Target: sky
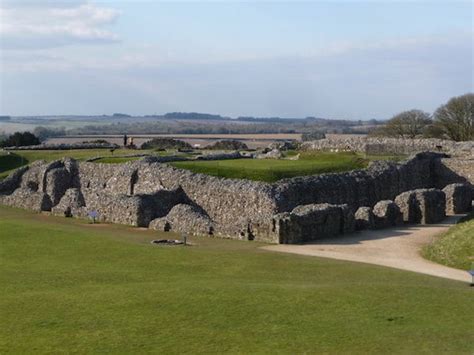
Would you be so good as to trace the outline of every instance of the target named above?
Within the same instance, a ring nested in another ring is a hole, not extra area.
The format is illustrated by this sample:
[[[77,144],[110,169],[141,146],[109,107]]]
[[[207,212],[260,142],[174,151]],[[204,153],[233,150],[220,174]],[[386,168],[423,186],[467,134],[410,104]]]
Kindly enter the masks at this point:
[[[245,1],[174,1],[0,0],[0,115],[97,115],[119,112],[137,115],[166,113],[175,111],[216,113],[232,117],[244,116],[317,117],[352,119],[386,119],[402,111],[414,108],[432,112],[451,97],[474,91],[473,69],[474,41],[473,31],[474,2],[449,0],[389,1]]]

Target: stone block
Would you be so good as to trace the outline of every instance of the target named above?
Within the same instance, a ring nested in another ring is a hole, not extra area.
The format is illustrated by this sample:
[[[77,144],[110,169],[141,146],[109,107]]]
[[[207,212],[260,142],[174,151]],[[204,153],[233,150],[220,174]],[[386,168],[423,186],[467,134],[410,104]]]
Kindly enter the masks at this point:
[[[358,230],[370,229],[374,228],[374,216],[372,210],[372,208],[368,207],[361,207],[359,208],[358,208],[355,214],[355,229]]]
[[[401,212],[399,208],[396,203],[390,200],[381,200],[374,206],[373,210],[375,225],[376,228],[384,228],[399,225],[403,223],[403,217]]]
[[[472,202],[473,198],[472,191],[472,187],[467,184],[455,183],[446,186],[442,191],[445,193],[446,199],[446,214],[455,214],[464,213],[472,210]]]
[[[415,190],[417,202],[420,210],[421,217],[420,224],[429,224],[436,223],[440,222],[444,220],[446,216],[446,200],[444,192],[440,190],[436,189],[419,189]]]
[[[416,194],[414,190],[410,190],[412,191],[407,191],[402,193],[395,198],[395,202],[399,208],[403,216],[403,221],[407,223],[420,223],[422,218],[420,208],[419,208]]]
[[[214,229],[212,221],[203,210],[195,206],[184,204],[178,204],[172,208],[168,214],[164,217],[155,219],[150,222],[149,227],[151,229],[166,231],[172,231],[181,233],[185,233],[197,235],[212,235]]]
[[[319,239],[331,237],[354,230],[354,217],[349,217],[350,211],[346,205],[333,205],[325,203],[323,204],[313,204],[297,206],[290,212],[281,213],[274,216],[273,221],[275,233],[279,236],[279,243],[301,243]]]

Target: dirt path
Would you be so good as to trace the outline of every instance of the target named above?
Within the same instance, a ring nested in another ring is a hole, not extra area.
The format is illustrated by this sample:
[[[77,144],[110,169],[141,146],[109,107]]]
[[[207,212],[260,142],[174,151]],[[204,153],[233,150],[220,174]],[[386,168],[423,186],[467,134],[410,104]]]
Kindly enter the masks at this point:
[[[422,246],[431,242],[434,236],[448,230],[461,216],[450,216],[442,224],[404,226],[381,230],[371,230],[354,233],[349,235],[332,239],[323,239],[315,243],[302,245],[278,245],[262,247],[267,250],[330,258],[375,264],[461,281],[470,282],[471,278],[467,272],[434,263],[423,258],[420,254]]]

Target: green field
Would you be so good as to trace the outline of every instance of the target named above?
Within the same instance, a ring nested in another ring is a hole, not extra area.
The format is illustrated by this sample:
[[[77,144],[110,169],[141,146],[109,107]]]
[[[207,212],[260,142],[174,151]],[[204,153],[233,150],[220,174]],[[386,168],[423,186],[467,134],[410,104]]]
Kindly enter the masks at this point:
[[[449,229],[449,231],[437,237],[433,243],[425,247],[423,251],[423,256],[428,259],[441,264],[460,269],[469,270],[474,269],[474,213],[464,221]]]
[[[82,221],[42,215],[0,206],[0,311],[2,322],[0,334],[0,353],[58,353],[63,352],[94,353],[289,353],[461,353],[472,354],[474,350],[472,288],[463,283],[371,265],[263,251],[258,243],[208,238],[192,238],[192,247],[160,247],[149,244],[149,240],[163,236],[155,232],[114,225],[89,225]]]
[[[370,160],[381,158],[387,160],[387,156],[379,157],[369,157],[367,158],[362,155],[353,153],[334,153],[318,152],[316,153],[301,153],[300,159],[296,160],[282,159],[278,160],[272,159],[238,159],[215,161],[190,161],[176,162],[172,163],[173,166],[190,170],[194,172],[229,178],[237,178],[273,182],[281,179],[299,176],[327,173],[346,171],[365,168]]]

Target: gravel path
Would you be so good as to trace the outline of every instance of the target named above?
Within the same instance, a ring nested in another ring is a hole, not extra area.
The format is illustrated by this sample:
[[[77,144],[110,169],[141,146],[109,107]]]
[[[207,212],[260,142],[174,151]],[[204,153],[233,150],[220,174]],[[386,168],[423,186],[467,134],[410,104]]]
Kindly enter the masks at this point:
[[[262,247],[266,250],[299,254],[374,264],[431,275],[470,283],[471,277],[467,272],[434,263],[423,258],[420,254],[422,246],[431,242],[434,236],[449,229],[462,216],[450,216],[443,223],[428,225],[414,225],[397,227],[380,230],[369,230],[331,239],[323,239],[310,244],[298,245],[288,245],[282,244]]]

